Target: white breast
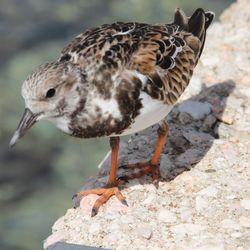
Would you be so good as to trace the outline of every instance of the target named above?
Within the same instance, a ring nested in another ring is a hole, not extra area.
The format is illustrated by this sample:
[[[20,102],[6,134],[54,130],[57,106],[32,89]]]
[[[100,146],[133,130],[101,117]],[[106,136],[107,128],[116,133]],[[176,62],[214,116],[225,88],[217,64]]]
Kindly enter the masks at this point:
[[[145,92],[141,92],[140,97],[142,101],[143,108],[140,110],[140,114],[135,118],[134,123],[121,134],[122,135],[126,135],[135,133],[147,128],[159,122],[164,119],[171,110],[173,107],[173,105],[170,105],[164,104],[160,101],[152,98]]]

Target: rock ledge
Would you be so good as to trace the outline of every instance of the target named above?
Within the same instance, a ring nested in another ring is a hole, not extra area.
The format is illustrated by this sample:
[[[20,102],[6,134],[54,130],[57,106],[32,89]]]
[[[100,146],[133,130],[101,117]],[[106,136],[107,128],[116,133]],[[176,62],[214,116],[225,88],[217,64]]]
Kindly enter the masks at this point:
[[[84,198],[77,209],[69,208],[65,215],[57,220],[52,229],[52,234],[44,241],[44,248],[47,249],[57,242],[61,242],[60,249],[79,249],[71,247],[64,248],[62,243],[69,243],[114,249],[211,249],[215,250],[232,249],[249,249],[250,243],[250,113],[250,62],[249,58],[250,44],[250,2],[246,0],[239,0],[223,13],[220,23],[214,23],[208,33],[206,47],[195,75],[188,89],[184,94],[179,102],[167,118],[170,128],[169,138],[161,157],[161,179],[158,190],[152,185],[149,177],[134,180],[126,184],[122,191],[129,203],[129,207],[124,206],[114,197],[104,206],[100,210],[97,216],[90,218],[91,208],[98,196],[90,195]],[[137,135],[132,136],[129,142],[123,143],[119,157],[119,163],[133,162],[150,158],[156,138],[157,125]],[[88,183],[84,185],[83,189],[96,186],[102,186],[106,183],[109,159],[109,153],[101,164],[99,175],[89,179]],[[119,169],[118,174],[122,174],[128,170]]]

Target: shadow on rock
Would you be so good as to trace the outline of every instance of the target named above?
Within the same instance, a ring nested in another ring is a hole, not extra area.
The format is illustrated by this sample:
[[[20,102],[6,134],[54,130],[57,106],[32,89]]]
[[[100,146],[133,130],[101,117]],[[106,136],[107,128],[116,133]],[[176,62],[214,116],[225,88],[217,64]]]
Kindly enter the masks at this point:
[[[227,99],[233,91],[235,87],[235,83],[231,81],[217,84],[207,88],[205,85],[199,94],[180,103],[176,106],[167,118],[170,129],[170,134],[163,152],[160,165],[161,177],[166,180],[171,180],[184,171],[189,170],[202,160],[211,147],[214,141],[220,137],[219,130],[220,123],[225,123],[228,125],[232,122],[230,118],[224,115]],[[214,170],[207,168],[208,172]]]

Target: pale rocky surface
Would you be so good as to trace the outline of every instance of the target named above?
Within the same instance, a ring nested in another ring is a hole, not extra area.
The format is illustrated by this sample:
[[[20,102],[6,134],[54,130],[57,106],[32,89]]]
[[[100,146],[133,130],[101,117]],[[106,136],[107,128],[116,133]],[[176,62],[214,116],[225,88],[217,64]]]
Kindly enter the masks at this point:
[[[114,197],[104,206],[100,210],[97,216],[91,219],[91,209],[98,195],[90,195],[82,199],[77,209],[69,208],[65,215],[56,221],[52,229],[52,235],[48,237],[44,244],[45,249],[57,241],[114,249],[176,249],[215,250],[234,249],[241,250],[250,249],[250,52],[250,0],[240,0],[224,12],[219,23],[214,23],[208,33],[207,42],[202,58],[189,87],[171,113],[167,118],[170,128],[168,140],[162,154],[160,163],[161,179],[158,190],[151,183],[151,178],[147,177],[133,180],[123,186],[122,191],[126,197],[129,207],[124,206]],[[157,125],[136,135],[132,136],[128,143],[122,143],[118,161],[120,165],[130,162],[136,162],[143,159],[149,159],[153,151],[155,144]],[[91,177],[82,189],[104,186],[107,181],[107,172],[109,168],[109,153],[101,164],[99,176]],[[122,175],[128,171],[120,168],[117,174]]]

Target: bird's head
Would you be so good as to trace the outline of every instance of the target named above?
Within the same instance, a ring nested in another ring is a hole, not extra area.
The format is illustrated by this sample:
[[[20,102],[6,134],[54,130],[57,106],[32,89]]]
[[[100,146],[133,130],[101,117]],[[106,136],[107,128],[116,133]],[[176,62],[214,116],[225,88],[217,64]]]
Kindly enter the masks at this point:
[[[30,128],[39,120],[48,120],[54,123],[65,132],[69,134],[67,123],[67,114],[74,110],[76,104],[79,99],[78,83],[82,82],[83,75],[81,74],[80,69],[71,63],[59,62],[54,62],[42,65],[35,71],[29,75],[22,85],[22,95],[25,101],[25,110],[20,122],[10,142],[10,146],[13,147],[17,142],[26,132]]]

